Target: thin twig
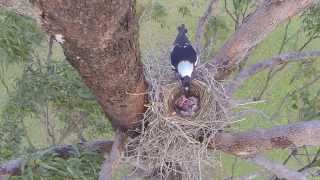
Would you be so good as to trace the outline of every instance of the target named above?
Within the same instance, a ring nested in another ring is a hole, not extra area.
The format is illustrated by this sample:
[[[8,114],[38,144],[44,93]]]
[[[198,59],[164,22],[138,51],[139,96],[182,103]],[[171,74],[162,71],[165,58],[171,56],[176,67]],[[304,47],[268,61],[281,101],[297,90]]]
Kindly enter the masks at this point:
[[[282,70],[286,67],[287,63],[285,63],[280,68],[274,69],[275,68],[271,67],[268,73],[267,78],[263,87],[259,94],[259,95],[254,98],[255,100],[259,100],[261,99],[263,95],[266,91],[270,83],[270,82],[276,74]],[[278,54],[281,54],[285,46],[288,41],[288,30],[291,23],[291,17],[286,25],[284,34],[282,42],[278,52]],[[299,52],[301,52],[300,50]]]
[[[287,93],[287,94],[282,100],[279,106],[278,107],[276,112],[271,115],[271,119],[275,119],[275,117],[277,117],[281,111],[283,106],[288,98],[292,95],[296,93],[300,92],[316,83],[316,82],[320,80],[320,75],[318,76],[311,81],[307,83],[301,87],[295,90],[290,93]]]
[[[197,30],[196,30],[195,47],[196,51],[198,54],[199,56],[201,53],[201,39],[203,35],[208,19],[215,7],[217,7],[219,1],[217,0],[211,0],[208,5],[208,7],[206,11],[204,12],[203,16],[199,18]]]
[[[294,171],[293,171],[282,165],[267,159],[260,155],[258,155],[254,157],[247,160],[259,166],[263,167],[268,170],[274,174],[278,177],[283,178],[285,178],[289,180],[307,180],[307,178],[301,173]]]
[[[237,20],[230,11],[227,4],[227,0],[224,0],[224,5],[226,12],[229,16],[234,22],[236,24],[237,24]]]
[[[228,84],[227,83],[226,90],[228,95],[232,95],[244,82],[247,79],[257,73],[269,68],[291,62],[295,62],[302,61],[307,59],[319,57],[320,55],[320,51],[311,51],[309,52],[292,52],[281,54],[270,59],[267,59],[253,65],[243,70]]]
[[[299,169],[298,172],[303,172],[310,168],[316,163],[319,161],[320,152],[320,148],[319,147],[314,157],[310,163],[309,163],[305,166]]]

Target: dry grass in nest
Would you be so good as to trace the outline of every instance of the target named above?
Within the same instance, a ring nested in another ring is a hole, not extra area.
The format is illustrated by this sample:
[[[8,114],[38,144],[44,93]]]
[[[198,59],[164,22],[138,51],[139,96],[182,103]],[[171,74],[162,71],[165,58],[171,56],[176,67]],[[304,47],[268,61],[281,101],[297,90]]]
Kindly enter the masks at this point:
[[[199,68],[196,70],[195,79],[192,84],[191,91],[191,95],[200,98],[200,108],[196,113],[189,117],[182,117],[175,113],[174,107],[174,103],[177,98],[182,95],[181,86],[170,67],[168,60],[169,54],[161,55],[162,59],[150,52],[146,57],[145,66],[146,76],[150,86],[149,101],[148,109],[143,120],[146,126],[142,128],[142,132],[140,136],[131,140],[128,144],[128,155],[126,158],[127,162],[133,162],[136,167],[150,173],[150,176],[157,174],[165,178],[171,174],[177,172],[183,176],[183,179],[198,179],[201,175],[201,166],[208,158],[208,151],[207,146],[218,131],[223,129],[228,123],[229,106],[221,84],[213,79],[213,75],[204,68]]]

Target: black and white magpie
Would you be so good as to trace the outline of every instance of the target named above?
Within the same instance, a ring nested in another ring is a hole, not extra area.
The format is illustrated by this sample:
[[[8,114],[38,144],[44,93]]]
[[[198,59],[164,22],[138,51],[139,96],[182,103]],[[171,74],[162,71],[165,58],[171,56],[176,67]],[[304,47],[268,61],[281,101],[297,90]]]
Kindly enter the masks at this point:
[[[182,25],[178,27],[178,34],[174,43],[174,47],[171,53],[171,63],[174,69],[178,74],[181,80],[182,86],[185,92],[188,93],[190,89],[192,78],[192,74],[197,64],[198,60],[197,54],[195,50],[192,46],[187,36],[187,29],[186,29],[184,24],[182,24]]]

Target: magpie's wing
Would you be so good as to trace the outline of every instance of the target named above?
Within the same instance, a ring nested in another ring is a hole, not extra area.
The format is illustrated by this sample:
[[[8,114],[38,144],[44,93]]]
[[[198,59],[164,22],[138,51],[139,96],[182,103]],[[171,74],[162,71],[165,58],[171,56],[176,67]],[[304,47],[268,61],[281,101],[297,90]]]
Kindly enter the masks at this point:
[[[178,64],[181,60],[182,56],[181,55],[181,48],[180,48],[177,46],[175,46],[172,51],[171,54],[171,62],[172,66],[174,66],[176,68]]]
[[[197,54],[195,50],[192,46],[193,45],[186,45],[188,46],[184,46],[184,50],[185,58],[194,64],[196,64],[197,60]]]
[[[177,67],[178,63],[183,60],[187,60],[195,64],[197,60],[197,56],[196,52],[192,46],[188,44],[189,45],[181,46],[175,46],[172,52],[171,53],[171,64],[175,67]]]
[[[194,66],[197,66],[199,62],[199,57],[197,55],[196,62],[195,61]]]

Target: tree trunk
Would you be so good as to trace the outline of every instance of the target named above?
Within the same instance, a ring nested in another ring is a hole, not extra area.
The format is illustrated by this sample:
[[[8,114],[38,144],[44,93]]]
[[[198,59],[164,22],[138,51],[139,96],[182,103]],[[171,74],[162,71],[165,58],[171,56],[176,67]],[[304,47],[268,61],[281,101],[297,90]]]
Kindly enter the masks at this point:
[[[146,99],[145,93],[147,86],[143,72],[143,66],[140,60],[138,41],[138,26],[137,19],[135,15],[135,0],[54,0],[38,0],[35,2],[41,11],[41,15],[42,25],[48,33],[57,37],[62,45],[66,58],[78,72],[97,99],[106,115],[111,121],[114,127],[126,130],[133,127],[142,117],[145,110],[144,105]]]

